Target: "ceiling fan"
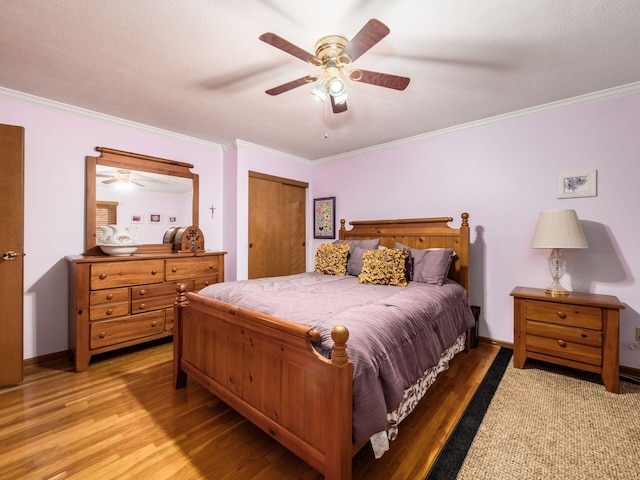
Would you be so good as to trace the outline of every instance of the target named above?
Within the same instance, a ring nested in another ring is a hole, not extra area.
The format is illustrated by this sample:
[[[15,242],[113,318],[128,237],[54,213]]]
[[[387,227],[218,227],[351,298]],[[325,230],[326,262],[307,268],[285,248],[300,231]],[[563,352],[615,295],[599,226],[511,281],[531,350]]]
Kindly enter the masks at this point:
[[[101,182],[105,184],[109,184],[116,183],[120,185],[129,185],[133,184],[144,188],[144,185],[135,181],[132,179],[131,170],[122,168],[117,168],[115,174],[111,175],[108,174],[96,173],[96,177],[106,177],[107,179]]]
[[[265,33],[259,37],[260,40],[323,70],[319,75],[308,75],[267,90],[268,95],[278,95],[308,83],[317,82],[311,93],[318,100],[324,102],[328,96],[334,113],[340,113],[347,110],[347,93],[345,77],[353,81],[399,90],[404,90],[410,82],[409,78],[400,76],[358,69],[351,70],[347,75],[343,70],[390,33],[390,29],[377,19],[371,19],[364,26],[350,41],[339,35],[332,35],[323,37],[315,44],[315,55],[306,51],[275,34],[270,32]]]

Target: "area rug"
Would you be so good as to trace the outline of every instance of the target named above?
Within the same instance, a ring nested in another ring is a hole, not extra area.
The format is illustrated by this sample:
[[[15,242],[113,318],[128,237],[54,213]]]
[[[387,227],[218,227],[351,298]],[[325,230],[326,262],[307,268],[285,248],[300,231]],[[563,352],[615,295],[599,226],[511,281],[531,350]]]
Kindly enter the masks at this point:
[[[438,461],[427,478],[473,480],[494,479],[622,479],[637,478],[640,474],[640,385],[624,381],[620,381],[620,394],[613,394],[605,390],[598,376],[530,360],[524,369],[515,369],[510,361],[485,413],[459,470],[452,464],[438,467]],[[477,408],[471,404],[468,409]]]
[[[450,436],[425,480],[451,480],[459,470],[463,463],[471,444],[512,356],[512,349],[501,348],[484,378],[462,416],[458,424]]]

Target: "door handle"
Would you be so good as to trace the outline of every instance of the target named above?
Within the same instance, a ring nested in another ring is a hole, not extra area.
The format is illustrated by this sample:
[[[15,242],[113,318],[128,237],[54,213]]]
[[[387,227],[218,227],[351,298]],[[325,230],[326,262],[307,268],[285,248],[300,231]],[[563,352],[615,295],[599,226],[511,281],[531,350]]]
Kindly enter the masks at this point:
[[[16,252],[12,251],[8,251],[3,253],[2,258],[7,261],[10,260],[14,260],[18,255]]]
[[[253,243],[249,243],[249,248],[253,248],[254,244]]]

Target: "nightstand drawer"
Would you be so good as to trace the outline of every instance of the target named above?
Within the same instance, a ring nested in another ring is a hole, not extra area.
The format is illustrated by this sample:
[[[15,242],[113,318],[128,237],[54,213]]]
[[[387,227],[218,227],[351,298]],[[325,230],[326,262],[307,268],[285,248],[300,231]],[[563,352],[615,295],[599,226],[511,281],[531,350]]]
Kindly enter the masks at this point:
[[[577,343],[563,340],[526,334],[526,345],[527,351],[563,358],[573,361],[598,366],[602,366],[602,348]]]
[[[602,347],[602,332],[594,330],[571,327],[529,320],[526,321],[526,330],[527,334],[550,338],[558,340],[571,341],[576,343],[598,347]]]
[[[536,320],[541,322],[545,322],[596,330],[602,330],[602,312],[601,308],[562,303],[534,301],[526,301],[526,316],[527,320]]]

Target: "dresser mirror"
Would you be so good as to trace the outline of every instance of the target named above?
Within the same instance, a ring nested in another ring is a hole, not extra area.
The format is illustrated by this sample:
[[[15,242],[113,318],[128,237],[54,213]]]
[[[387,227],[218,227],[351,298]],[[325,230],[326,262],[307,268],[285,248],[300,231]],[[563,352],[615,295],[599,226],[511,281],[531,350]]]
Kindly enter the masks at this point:
[[[101,156],[86,156],[86,253],[100,253],[100,249],[96,246],[101,230],[98,225],[115,223],[128,228],[134,234],[136,243],[141,243],[136,253],[166,253],[171,251],[172,245],[162,243],[165,232],[172,227],[193,225],[198,227],[198,175],[191,172],[192,164],[101,147],[95,147]],[[107,221],[105,216],[111,218]]]

